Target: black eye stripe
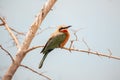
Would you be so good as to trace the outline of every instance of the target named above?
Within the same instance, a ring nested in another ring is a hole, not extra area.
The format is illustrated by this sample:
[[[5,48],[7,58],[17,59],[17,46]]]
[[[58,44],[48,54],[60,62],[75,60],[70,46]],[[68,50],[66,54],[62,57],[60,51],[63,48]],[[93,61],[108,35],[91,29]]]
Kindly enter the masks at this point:
[[[58,30],[67,29],[67,27],[63,27]]]
[[[59,31],[63,29],[66,29],[64,28],[60,28]]]
[[[64,29],[66,28],[61,28],[61,30]]]

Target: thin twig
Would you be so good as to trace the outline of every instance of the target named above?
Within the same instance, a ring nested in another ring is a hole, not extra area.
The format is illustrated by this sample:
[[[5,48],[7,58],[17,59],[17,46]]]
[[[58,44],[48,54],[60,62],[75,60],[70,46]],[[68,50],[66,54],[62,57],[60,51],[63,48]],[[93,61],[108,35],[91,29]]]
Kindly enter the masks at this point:
[[[5,48],[4,49],[2,45],[0,45],[0,48],[7,53],[12,61],[13,63],[14,61],[14,60],[12,56],[9,51],[8,52]]]
[[[109,58],[111,58],[112,53],[110,49],[108,49],[109,54],[110,52]]]
[[[75,41],[78,41],[78,38],[76,32],[77,34],[77,30],[75,33],[74,31]]]
[[[55,27],[47,27],[47,28],[40,30],[36,35],[40,34],[46,30],[54,28]]]
[[[70,47],[71,49],[75,41],[78,41],[78,37],[76,33],[80,30],[72,30],[73,33],[75,37],[75,39],[71,40],[71,42],[69,48],[70,53],[71,52]]]
[[[87,47],[89,50],[90,48],[87,43],[83,38],[82,40]]]
[[[72,51],[70,49],[72,48],[74,40],[71,40],[71,42],[69,48],[70,53]]]
[[[11,30],[20,35],[24,35],[25,37],[25,33],[21,32],[18,31],[10,27],[9,27]]]
[[[87,47],[89,52],[90,52],[91,49],[90,48],[87,43],[83,38],[82,40]],[[88,52],[88,54],[89,54],[89,53]]]
[[[39,75],[44,77],[49,80],[51,80],[48,76],[44,75],[43,74],[36,71],[29,67],[25,65],[23,65],[21,64],[20,66],[25,68]]]
[[[45,46],[34,46],[30,48],[24,53],[27,53],[37,48],[43,47]]]
[[[6,18],[1,18],[0,16],[1,21],[3,22],[6,29],[7,30],[14,41],[17,47],[18,49],[20,45],[18,39],[17,38],[12,31],[8,25],[5,19]]]

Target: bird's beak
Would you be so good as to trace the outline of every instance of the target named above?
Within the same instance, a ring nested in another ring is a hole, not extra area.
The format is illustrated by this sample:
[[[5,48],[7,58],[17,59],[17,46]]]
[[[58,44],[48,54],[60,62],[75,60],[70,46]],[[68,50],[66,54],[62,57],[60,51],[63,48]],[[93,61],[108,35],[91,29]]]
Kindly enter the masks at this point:
[[[70,25],[65,28],[68,28],[73,27]]]

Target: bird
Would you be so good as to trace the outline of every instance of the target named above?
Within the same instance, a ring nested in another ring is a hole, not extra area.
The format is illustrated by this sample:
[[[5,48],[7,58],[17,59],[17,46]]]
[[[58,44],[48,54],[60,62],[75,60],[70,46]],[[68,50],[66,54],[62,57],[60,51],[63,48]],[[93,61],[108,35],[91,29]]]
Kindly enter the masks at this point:
[[[39,65],[39,69],[42,68],[44,62],[48,54],[49,53],[56,48],[60,48],[64,47],[64,45],[68,42],[70,35],[69,31],[68,30],[69,27],[70,29],[71,25],[68,26],[64,25],[60,25],[56,28],[58,29],[53,33],[52,33],[51,37],[50,37],[45,45],[40,53],[43,53],[43,56],[41,60]]]

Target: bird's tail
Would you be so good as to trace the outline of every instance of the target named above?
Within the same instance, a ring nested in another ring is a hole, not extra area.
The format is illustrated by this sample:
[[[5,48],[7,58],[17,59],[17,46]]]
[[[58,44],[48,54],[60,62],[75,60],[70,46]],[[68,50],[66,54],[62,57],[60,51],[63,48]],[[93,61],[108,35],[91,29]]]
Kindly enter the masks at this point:
[[[49,53],[44,53],[44,55],[41,61],[40,60],[39,69],[42,67],[45,60],[48,54]]]

